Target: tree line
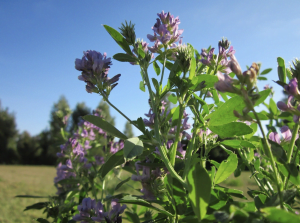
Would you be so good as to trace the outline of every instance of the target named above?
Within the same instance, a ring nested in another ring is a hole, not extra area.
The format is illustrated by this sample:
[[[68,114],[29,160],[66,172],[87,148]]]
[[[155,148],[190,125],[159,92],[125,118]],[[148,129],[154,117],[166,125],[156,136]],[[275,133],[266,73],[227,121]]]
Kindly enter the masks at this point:
[[[60,147],[65,141],[61,133],[62,129],[71,135],[76,131],[82,116],[93,113],[92,111],[84,102],[78,103],[73,111],[70,108],[67,99],[62,95],[57,102],[53,106],[50,113],[49,127],[38,134],[39,135],[31,136],[28,131],[18,132],[14,114],[7,108],[3,108],[0,102],[0,164],[10,164],[33,165],[56,165],[57,159],[56,153],[60,151]],[[102,117],[113,125],[115,125],[115,118],[111,116],[109,105],[103,101],[101,101],[96,109],[101,110]],[[132,128],[130,124],[126,123],[124,128],[124,132],[129,138],[134,136]]]

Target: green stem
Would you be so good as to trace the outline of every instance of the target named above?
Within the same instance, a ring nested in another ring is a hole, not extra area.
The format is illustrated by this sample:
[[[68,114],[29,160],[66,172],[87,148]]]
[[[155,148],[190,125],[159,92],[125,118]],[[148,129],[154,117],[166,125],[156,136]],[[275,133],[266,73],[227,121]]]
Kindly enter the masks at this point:
[[[164,49],[164,60],[162,72],[161,79],[159,85],[160,87],[162,84],[164,73],[166,62],[166,46]]]
[[[106,94],[101,94],[107,103],[112,107],[118,112],[126,119],[133,125],[137,128],[139,129],[138,126],[134,124],[131,120],[132,119],[130,119],[116,107],[111,103],[105,95]]]
[[[184,187],[187,187],[185,182],[176,172],[170,162],[167,156],[166,148],[165,144],[161,142],[158,119],[157,109],[150,83],[148,75],[146,68],[143,72],[144,72],[144,76],[149,93],[153,111],[155,113],[154,118],[155,132],[155,137],[158,142],[158,148],[162,158],[162,160],[166,166],[171,175],[182,183]]]
[[[175,137],[175,141],[172,146],[171,148],[170,155],[170,161],[172,166],[176,165],[175,164],[175,159],[176,155],[177,147],[179,140],[179,136],[180,132],[181,122],[184,110],[183,105],[181,104],[179,104],[179,116],[177,126]]]
[[[278,192],[280,200],[280,203],[281,209],[284,209],[283,203],[283,199],[279,182],[279,176],[277,168],[275,162],[270,145],[267,138],[265,134],[259,118],[257,114],[252,105],[252,110],[254,114],[260,129],[263,136],[264,143],[263,144],[263,145],[268,152],[269,155],[271,160],[271,165],[275,174],[275,176],[277,187]]]
[[[287,163],[289,164],[291,162],[292,156],[294,149],[296,139],[299,129],[299,125],[300,124],[296,123],[293,130],[292,136],[289,147],[287,153]],[[290,171],[287,178],[286,176],[284,179],[284,189],[288,188],[287,187],[290,176]]]

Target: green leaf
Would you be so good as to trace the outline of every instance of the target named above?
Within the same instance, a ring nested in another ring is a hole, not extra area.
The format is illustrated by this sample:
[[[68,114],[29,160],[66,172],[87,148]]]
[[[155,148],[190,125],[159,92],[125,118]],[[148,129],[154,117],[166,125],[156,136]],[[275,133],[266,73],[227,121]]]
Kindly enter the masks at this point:
[[[133,138],[132,138],[125,140],[123,151],[124,151],[124,155],[125,161],[128,161],[133,159],[137,156],[142,154],[144,149],[143,144],[143,143],[139,138],[135,137]]]
[[[177,96],[173,93],[169,95],[168,100],[174,104],[177,104]]]
[[[153,62],[153,67],[158,77],[159,74],[160,76],[160,68],[156,61]]]
[[[194,55],[191,59],[191,64],[189,74],[189,79],[191,80],[195,77],[196,63],[196,58],[195,60]]]
[[[100,176],[103,178],[105,177],[107,173],[113,169],[115,167],[124,163],[125,162],[124,157],[123,149],[121,150],[120,150],[111,156],[101,167],[99,171]]]
[[[234,171],[237,167],[238,163],[238,161],[237,157],[233,152],[228,158],[227,160],[222,162],[216,174],[215,179],[215,184],[218,184],[222,182],[228,178]]]
[[[128,44],[124,37],[116,30],[109,26],[105,25],[104,26],[104,27],[106,30],[117,43],[124,51],[130,55],[132,55],[132,53]]]
[[[171,198],[172,198],[172,202],[175,209],[176,207],[176,210],[177,214],[181,215],[185,213],[186,209],[186,202],[187,204],[186,197],[186,192],[183,186],[177,179],[173,178],[172,177],[169,173],[165,178],[164,180],[164,184],[165,184]]]
[[[218,92],[215,90],[210,91],[212,92],[214,101],[215,101],[215,104],[219,106],[220,101],[219,98]]]
[[[18,195],[14,197],[18,198],[16,197],[21,198],[49,198],[46,196],[41,196],[27,195]]]
[[[145,92],[145,88],[144,81],[140,81],[139,88],[141,91]]]
[[[118,190],[121,186],[129,181],[130,181],[131,177],[128,177],[128,178],[124,180],[117,184],[114,190]]]
[[[255,102],[254,106],[257,106],[263,102],[264,102],[265,99],[270,95],[271,91],[271,89],[267,89],[259,92],[260,98]]]
[[[285,152],[281,145],[277,144],[277,143],[270,140],[269,139],[269,143],[271,147],[272,153],[276,161],[281,163],[284,164],[287,162],[287,157]],[[265,149],[265,153],[269,156],[267,157],[270,157],[270,154]],[[264,144],[264,141],[263,142]]]
[[[277,115],[278,114],[278,110],[277,106],[275,102],[271,97],[270,100],[269,104],[270,110],[273,115]]]
[[[49,203],[50,205],[50,202],[39,202],[32,205],[28,206],[23,210],[26,211],[32,209],[34,209],[39,210],[44,208],[48,206]]]
[[[136,223],[140,223],[140,220],[137,214],[136,213],[132,213],[127,211],[125,213],[130,223],[131,222]]]
[[[265,213],[265,216],[270,222],[275,223],[299,223],[300,221],[300,216],[297,215],[278,208],[272,207],[268,207],[270,208],[265,208],[260,210]]]
[[[254,148],[254,149],[257,147],[250,142],[242,140],[241,142],[241,146],[243,147],[250,148]]]
[[[205,81],[205,83],[206,87],[204,88],[210,88],[214,87],[214,85],[217,81],[218,83],[218,77],[213,75],[204,74],[194,77],[192,83],[193,81],[194,86],[193,86],[189,89],[194,90],[201,82]]]
[[[192,208],[198,219],[200,222],[205,216],[207,211],[207,207],[209,203],[210,199],[211,191],[211,180],[208,174],[204,168],[198,163],[194,164],[187,174],[188,192],[188,197],[189,197]]]
[[[118,201],[118,203],[133,204],[138,204],[136,205],[144,206],[157,211],[170,217],[173,217],[173,215],[167,211],[161,209],[151,205],[150,203],[145,200],[142,199],[131,195],[128,195],[122,198],[122,199]]]
[[[218,169],[220,165],[220,163],[218,163],[218,162],[214,160],[210,160],[209,162],[210,162]]]
[[[278,66],[278,76],[280,81],[286,83],[286,73],[285,62],[283,58],[279,57],[277,58]]]
[[[42,223],[51,223],[47,220],[42,218],[37,218],[36,221]]]
[[[108,133],[113,135],[121,139],[127,139],[127,136],[125,135],[117,129],[112,125],[103,119],[97,116],[91,115],[85,115],[87,116],[83,116],[83,119],[93,124],[102,129]]]
[[[152,82],[157,92],[160,92],[160,87],[158,81],[154,78],[152,78]]]
[[[138,60],[137,58],[127,54],[122,53],[118,53],[114,55],[113,58],[118,61],[123,62],[137,62]]]
[[[241,143],[241,141],[239,140],[225,140],[220,143],[226,146],[229,146],[233,148],[239,148]]]
[[[233,97],[227,101],[217,109],[217,110],[205,117],[206,121],[208,119],[210,119],[209,124],[209,126],[214,126],[223,125],[234,121],[238,118],[234,116],[233,111],[235,110],[240,113],[242,113],[242,111],[246,106],[243,100],[240,96],[236,96],[234,97]]]
[[[278,164],[279,169],[284,176],[287,177],[288,177],[288,176],[290,172],[290,176],[289,181],[293,183],[293,184],[297,186],[300,185],[300,180],[299,173],[295,164],[291,163],[292,164],[281,165],[283,164]]]
[[[271,70],[272,72],[272,68],[269,68],[264,70],[259,74],[261,75],[265,75],[269,73]]]
[[[82,180],[81,179],[67,178],[68,179],[63,179],[57,182],[57,184],[62,184],[60,185],[65,184],[75,184],[82,183]]]
[[[232,196],[237,197],[244,199],[245,199],[247,198],[243,195],[243,191],[235,189],[223,187],[221,186],[217,185],[213,188],[219,191],[221,191]]]
[[[258,80],[269,80],[265,77],[257,77]]]
[[[209,129],[216,134],[223,138],[236,136],[240,136],[252,133],[253,131],[253,129],[244,123],[238,122],[232,122],[223,125],[213,126],[209,125]]]

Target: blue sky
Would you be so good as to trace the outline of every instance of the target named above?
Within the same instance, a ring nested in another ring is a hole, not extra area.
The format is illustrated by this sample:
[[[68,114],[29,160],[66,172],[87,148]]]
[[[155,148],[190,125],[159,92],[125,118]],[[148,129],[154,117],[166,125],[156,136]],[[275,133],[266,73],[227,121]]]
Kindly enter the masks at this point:
[[[88,94],[85,90],[84,83],[76,79],[81,73],[74,69],[74,62],[76,58],[81,58],[84,51],[89,49],[104,52],[110,57],[117,53],[122,51],[101,25],[108,25],[116,29],[126,20],[135,23],[137,37],[147,40],[147,34],[153,34],[151,28],[156,21],[157,14],[163,10],[180,17],[181,23],[178,28],[183,29],[183,43],[190,43],[197,49],[206,48],[210,45],[216,47],[220,39],[224,36],[230,40],[236,51],[236,56],[243,69],[253,62],[262,62],[262,69],[273,68],[272,72],[268,74],[269,81],[265,81],[259,85],[260,90],[267,82],[276,88],[275,101],[280,100],[282,96],[280,87],[276,86],[271,80],[277,80],[277,63],[276,59],[279,55],[285,59],[286,65],[300,55],[300,17],[299,12],[300,0],[280,1],[194,1],[150,1],[95,1],[21,0],[7,1],[1,0],[0,5],[0,26],[1,30],[0,41],[0,98],[2,106],[15,113],[17,128],[21,131],[28,130],[33,136],[49,126],[50,111],[54,103],[58,101],[60,96],[64,94],[73,110],[77,102],[84,102],[91,108],[95,108],[102,98],[95,94]],[[141,79],[139,67],[113,60],[113,65],[109,73],[110,78],[121,72],[119,84],[112,92],[110,99],[116,106],[132,119],[140,117],[148,111],[147,94],[139,90],[139,83]],[[124,128],[125,120],[114,111],[110,111],[116,118],[117,127],[121,130]]]

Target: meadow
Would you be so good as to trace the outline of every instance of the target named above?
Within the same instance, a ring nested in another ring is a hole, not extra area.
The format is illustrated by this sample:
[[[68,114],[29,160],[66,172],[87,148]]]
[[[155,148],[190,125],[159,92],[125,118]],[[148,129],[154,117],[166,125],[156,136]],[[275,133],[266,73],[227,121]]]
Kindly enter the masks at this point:
[[[44,166],[12,166],[0,165],[0,217],[0,223],[29,223],[36,222],[35,219],[41,217],[45,217],[41,210],[35,210],[23,211],[25,207],[34,203],[39,202],[47,201],[47,198],[43,199],[25,198],[15,198],[16,195],[30,195],[43,196],[54,195],[56,192],[56,188],[54,187],[53,180],[56,174],[56,170],[54,167]],[[248,188],[253,189],[258,189],[253,179],[249,178],[251,172],[243,172],[239,178],[234,178],[234,176],[230,176],[222,185],[232,188],[243,190],[246,197],[250,199],[247,193]],[[138,188],[137,184],[136,188]]]

